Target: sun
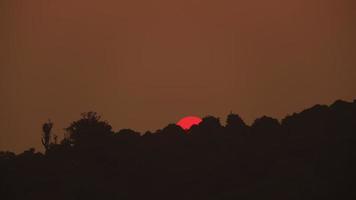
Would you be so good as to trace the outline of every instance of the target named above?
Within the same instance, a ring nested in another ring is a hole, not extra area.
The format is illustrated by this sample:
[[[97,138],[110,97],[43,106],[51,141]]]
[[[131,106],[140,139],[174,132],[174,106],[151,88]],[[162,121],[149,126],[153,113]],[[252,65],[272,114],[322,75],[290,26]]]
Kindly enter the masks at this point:
[[[198,125],[202,120],[201,118],[194,116],[188,116],[186,117],[185,117],[178,121],[177,124],[179,126],[183,129],[185,130],[189,130],[193,125]]]

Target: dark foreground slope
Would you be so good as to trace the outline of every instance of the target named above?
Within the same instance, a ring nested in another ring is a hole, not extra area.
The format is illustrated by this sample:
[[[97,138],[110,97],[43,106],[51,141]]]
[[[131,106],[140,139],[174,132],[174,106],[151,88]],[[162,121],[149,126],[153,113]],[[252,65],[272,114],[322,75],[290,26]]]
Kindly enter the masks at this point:
[[[251,126],[245,125],[238,115],[229,114],[226,126],[222,126],[217,118],[207,116],[199,126],[195,126],[187,133],[175,125],[169,125],[165,128],[154,133],[146,133],[142,136],[131,130],[122,130],[117,133],[112,132],[111,126],[92,113],[88,113],[67,128],[67,137],[59,144],[49,144],[45,155],[30,150],[18,155],[3,151],[0,156],[0,199],[32,199],[36,200],[49,199],[177,199],[281,199],[285,200],[304,199],[356,199],[356,172],[356,102],[351,103],[338,101],[330,106],[315,106],[300,113],[286,117],[280,124],[277,120],[267,117],[258,118]]]

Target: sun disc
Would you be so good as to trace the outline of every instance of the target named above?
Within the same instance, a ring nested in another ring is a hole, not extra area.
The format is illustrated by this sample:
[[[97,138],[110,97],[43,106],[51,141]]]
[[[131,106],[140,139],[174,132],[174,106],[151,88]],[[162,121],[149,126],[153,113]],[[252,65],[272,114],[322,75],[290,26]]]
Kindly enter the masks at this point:
[[[178,121],[177,125],[181,127],[181,128],[185,130],[189,130],[193,125],[198,125],[202,120],[201,118],[193,116],[188,116],[186,117],[185,117]]]

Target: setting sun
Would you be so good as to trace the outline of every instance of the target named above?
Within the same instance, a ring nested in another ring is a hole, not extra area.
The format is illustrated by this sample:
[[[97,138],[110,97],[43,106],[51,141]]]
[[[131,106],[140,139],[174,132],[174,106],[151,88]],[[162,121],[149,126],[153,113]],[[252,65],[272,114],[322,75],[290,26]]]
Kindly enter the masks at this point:
[[[189,130],[193,125],[198,125],[202,120],[201,118],[193,116],[187,116],[189,117],[185,117],[180,120],[177,124],[179,126],[185,130]]]

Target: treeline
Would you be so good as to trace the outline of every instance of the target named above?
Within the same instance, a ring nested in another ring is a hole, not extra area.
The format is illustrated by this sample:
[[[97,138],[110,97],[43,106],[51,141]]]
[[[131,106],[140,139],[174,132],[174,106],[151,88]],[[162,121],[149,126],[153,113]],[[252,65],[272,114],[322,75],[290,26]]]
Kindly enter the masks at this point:
[[[18,155],[8,152],[0,152],[0,199],[158,199],[284,199],[356,199],[356,172],[356,101],[352,102],[337,101],[330,106],[318,105],[285,118],[280,122],[273,118],[264,116],[256,120],[250,127],[236,114],[228,115],[226,123],[222,124],[218,118],[211,116],[205,117],[201,123],[186,131],[173,123],[153,133],[147,132],[142,134],[129,129],[114,132],[109,123],[103,120],[94,112],[84,113],[80,119],[71,123],[66,129],[66,135],[60,142],[52,132],[53,123],[49,121],[43,125],[41,140],[45,150],[44,154],[36,152],[33,148]]]

